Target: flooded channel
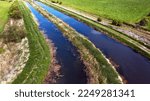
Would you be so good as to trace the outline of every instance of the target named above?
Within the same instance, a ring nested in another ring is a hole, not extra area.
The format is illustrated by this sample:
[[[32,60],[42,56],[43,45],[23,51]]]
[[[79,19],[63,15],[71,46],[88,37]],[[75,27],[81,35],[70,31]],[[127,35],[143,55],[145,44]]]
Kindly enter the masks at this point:
[[[61,66],[61,74],[60,72],[61,77],[58,79],[56,83],[63,84],[83,84],[87,83],[87,77],[85,71],[84,72],[85,67],[83,63],[80,59],[80,58],[79,54],[77,50],[63,35],[52,22],[51,22],[43,16],[28,3],[26,3],[28,7],[38,21],[39,22],[39,26],[40,30],[43,30],[48,37],[54,44],[55,47],[57,48],[56,53],[56,58],[58,62]]]
[[[36,1],[36,5],[37,4],[46,10],[50,13],[54,15],[62,20],[68,24],[72,27],[77,31],[87,37],[90,41],[94,43],[96,47],[100,49],[104,54],[107,58],[111,59],[113,62],[119,66],[117,70],[121,75],[123,75],[128,82],[128,83],[133,84],[139,83],[141,84],[145,84],[150,83],[150,62],[148,59],[136,52],[132,49],[113,39],[109,37],[105,34],[97,31],[85,24],[69,16],[42,3]]]

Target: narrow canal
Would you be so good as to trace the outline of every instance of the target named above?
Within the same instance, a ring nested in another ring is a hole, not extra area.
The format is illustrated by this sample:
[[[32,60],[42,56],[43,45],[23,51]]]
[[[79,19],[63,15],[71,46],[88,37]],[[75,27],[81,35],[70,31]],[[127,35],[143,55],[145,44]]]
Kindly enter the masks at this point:
[[[109,37],[105,34],[97,31],[85,24],[69,16],[42,3],[36,1],[36,5],[37,4],[46,10],[50,13],[54,15],[62,20],[68,24],[72,27],[77,31],[87,37],[88,37],[89,40],[95,44],[95,46],[101,50],[107,58],[109,58],[118,65],[119,65],[119,68],[117,69],[120,74],[123,75],[128,82],[128,83],[133,84],[139,83],[144,84],[150,83],[150,61],[146,58],[133,50],[132,49]]]
[[[38,21],[39,22],[39,26],[40,30],[43,30],[48,37],[53,42],[55,47],[57,48],[56,53],[56,58],[61,66],[61,73],[62,77],[58,79],[56,83],[63,84],[82,84],[87,83],[87,79],[86,74],[84,70],[85,68],[83,62],[80,60],[79,55],[79,54],[76,49],[63,35],[57,28],[54,24],[44,17],[35,9],[28,3],[26,3],[26,4],[35,17]]]

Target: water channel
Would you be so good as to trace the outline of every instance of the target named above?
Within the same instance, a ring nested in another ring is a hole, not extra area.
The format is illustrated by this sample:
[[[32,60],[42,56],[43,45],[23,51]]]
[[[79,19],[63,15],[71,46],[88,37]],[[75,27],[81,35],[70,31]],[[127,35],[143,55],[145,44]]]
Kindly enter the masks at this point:
[[[36,5],[37,4],[46,10],[47,10],[47,12],[59,18],[68,24],[72,27],[77,31],[88,38],[91,42],[95,44],[95,46],[101,50],[106,57],[111,59],[115,64],[119,65],[119,68],[116,70],[122,75],[123,75],[128,82],[128,83],[133,84],[139,83],[144,84],[150,83],[150,62],[148,59],[136,52],[132,49],[113,39],[109,37],[105,34],[95,30],[84,23],[81,22],[76,19],[69,16],[55,9],[44,4],[40,2],[36,1]]]
[[[79,54],[77,50],[63,35],[55,25],[46,18],[43,16],[35,9],[28,3],[26,3],[28,7],[35,17],[39,23],[39,27],[41,31],[42,29],[48,37],[54,44],[54,46],[57,48],[56,53],[56,58],[58,62],[61,66],[61,71],[60,75],[62,75],[63,76],[59,78],[56,83],[63,84],[83,84],[87,83],[87,77],[85,71],[84,72],[85,67],[83,63],[80,59],[80,58]]]

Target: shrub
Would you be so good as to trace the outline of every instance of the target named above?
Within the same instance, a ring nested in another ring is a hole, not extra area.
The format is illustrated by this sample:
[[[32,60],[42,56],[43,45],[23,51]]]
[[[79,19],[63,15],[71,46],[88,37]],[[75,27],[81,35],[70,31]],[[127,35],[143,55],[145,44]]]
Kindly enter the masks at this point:
[[[121,26],[121,22],[116,20],[113,20],[112,23],[112,25],[119,26]]]
[[[55,0],[51,0],[52,3],[56,3],[56,1]]]
[[[58,1],[52,0],[51,1],[52,3],[56,3],[61,5],[62,3],[63,2],[56,0]]]
[[[150,13],[147,15],[150,16]]]
[[[56,3],[59,3],[59,1],[57,0]]]
[[[9,13],[10,18],[19,19],[23,18],[22,17],[22,15],[19,9],[17,4],[16,3],[15,1],[10,8]]]
[[[15,25],[13,26],[9,26],[7,30],[4,32],[3,33],[4,42],[6,43],[11,42],[17,42],[22,41],[20,40],[26,36],[25,28],[24,30],[23,26],[21,27],[22,26],[19,27]]]
[[[60,0],[59,4],[61,5],[62,3]]]
[[[148,20],[145,18],[141,20],[138,24],[141,26],[146,26],[148,24]]]
[[[101,22],[102,20],[99,16],[97,19],[98,22]]]

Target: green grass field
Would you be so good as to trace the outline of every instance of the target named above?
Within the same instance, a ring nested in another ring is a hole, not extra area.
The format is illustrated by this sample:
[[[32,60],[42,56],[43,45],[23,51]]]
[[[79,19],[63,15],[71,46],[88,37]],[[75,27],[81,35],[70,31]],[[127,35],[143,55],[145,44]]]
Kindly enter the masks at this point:
[[[4,1],[0,1],[0,32],[3,30],[4,26],[6,23],[8,19],[8,14],[9,8],[11,4],[11,3]]]
[[[133,23],[137,22],[150,12],[150,0],[59,0],[57,1],[62,1],[62,5],[65,5],[71,7],[94,14],[104,17],[121,21]]]

